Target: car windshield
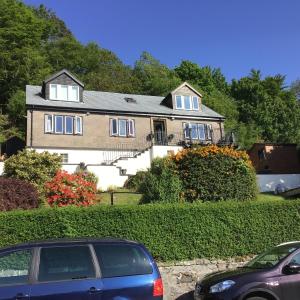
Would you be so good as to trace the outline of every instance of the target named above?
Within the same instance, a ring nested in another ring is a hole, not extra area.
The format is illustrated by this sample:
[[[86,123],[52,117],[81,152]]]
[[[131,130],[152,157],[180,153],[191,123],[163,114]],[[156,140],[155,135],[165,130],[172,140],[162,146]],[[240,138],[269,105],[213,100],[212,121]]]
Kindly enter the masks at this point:
[[[298,249],[295,245],[290,245],[286,244],[281,246],[275,247],[259,255],[245,265],[245,267],[257,269],[264,269],[272,267],[276,265],[280,262],[286,257],[293,252]]]

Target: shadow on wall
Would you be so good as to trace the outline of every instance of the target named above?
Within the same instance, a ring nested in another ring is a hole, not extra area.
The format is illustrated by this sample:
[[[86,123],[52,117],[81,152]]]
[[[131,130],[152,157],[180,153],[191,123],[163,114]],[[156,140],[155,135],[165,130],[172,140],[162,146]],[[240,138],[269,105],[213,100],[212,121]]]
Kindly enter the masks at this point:
[[[258,174],[257,177],[260,192],[273,192],[275,191],[277,186],[281,186],[286,190],[287,190],[295,188],[300,187],[300,174]]]
[[[193,291],[186,293],[176,298],[175,300],[191,300],[195,299],[193,297]]]

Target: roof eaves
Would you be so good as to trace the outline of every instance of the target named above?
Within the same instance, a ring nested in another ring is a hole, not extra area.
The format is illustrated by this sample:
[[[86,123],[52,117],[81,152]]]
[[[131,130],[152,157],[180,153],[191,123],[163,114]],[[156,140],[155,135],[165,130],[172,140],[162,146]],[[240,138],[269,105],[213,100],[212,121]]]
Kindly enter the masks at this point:
[[[187,82],[183,82],[183,83],[172,91],[171,90],[171,94],[175,93],[176,91],[184,86],[186,86],[190,88],[192,90],[202,98],[203,97],[201,93],[199,92],[193,87],[188,83]]]
[[[80,85],[83,87],[84,87],[84,84],[72,74],[67,70],[65,69],[62,70],[52,75],[44,80],[44,83],[46,83],[65,73],[66,74]]]

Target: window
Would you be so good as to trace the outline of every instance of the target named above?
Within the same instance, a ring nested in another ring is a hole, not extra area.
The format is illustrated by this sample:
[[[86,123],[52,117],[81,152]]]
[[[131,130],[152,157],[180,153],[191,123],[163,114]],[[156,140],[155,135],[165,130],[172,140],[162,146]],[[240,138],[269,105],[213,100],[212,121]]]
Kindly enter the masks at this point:
[[[138,246],[117,244],[113,245],[103,244],[95,244],[94,247],[100,266],[102,276],[105,278],[121,276],[128,276],[135,275],[150,274],[153,272],[152,267],[146,255],[142,249]]]
[[[75,119],[75,134],[77,134],[81,135],[83,131],[82,128],[82,117],[80,117],[76,116]]]
[[[74,120],[73,122],[74,118],[71,116],[65,116],[65,134],[73,134],[73,124]]]
[[[68,163],[68,153],[62,153],[60,154],[62,158],[62,163]]]
[[[80,279],[91,278],[95,277],[95,272],[91,255],[90,250],[88,246],[69,246],[67,247],[60,247],[42,248],[40,255],[40,264],[39,269],[38,280],[43,282],[48,281],[71,280]]]
[[[58,97],[58,86],[54,84],[50,84],[50,99],[52,99],[56,100]]]
[[[45,118],[45,132],[48,133],[52,133],[53,131],[53,115],[47,115],[46,113]]]
[[[64,134],[71,135],[75,134],[78,135],[82,135],[83,129],[82,121],[82,117],[76,116],[71,116],[51,115],[45,114],[45,133],[49,133]]]
[[[50,84],[50,99],[53,100],[73,101],[79,101],[79,88],[78,86],[64,85],[54,84]]]
[[[184,136],[186,139],[201,140],[201,141],[210,140],[212,139],[212,128],[210,124],[204,125],[206,124],[188,123],[183,123]]]
[[[127,136],[127,120],[121,119],[119,119],[119,136]]]
[[[182,103],[182,99],[181,96],[176,96],[176,109],[182,109],[183,107]]]
[[[110,119],[110,134],[111,136],[130,137],[134,137],[135,135],[135,121],[132,119]]]
[[[193,110],[199,110],[199,104],[198,97],[194,96],[192,98]]]
[[[21,251],[16,251],[4,254],[0,256],[0,286],[4,285],[15,284],[22,284],[27,283],[29,275],[29,271],[30,267],[32,254],[31,250],[19,250]]]
[[[204,140],[206,139],[205,130],[205,125],[203,124],[198,124],[198,130],[199,138],[200,140]]]
[[[187,110],[191,110],[191,97],[189,96],[184,96],[184,108]]]
[[[56,115],[55,118],[55,133],[57,133],[62,134],[63,132],[63,116],[60,116]]]
[[[71,86],[69,87],[70,93],[69,93],[70,95],[68,100],[73,101],[79,101],[79,87],[77,86]]]
[[[187,95],[183,96],[179,95],[176,95],[175,98],[176,109],[195,110],[199,110],[199,98],[196,96],[191,96]]]

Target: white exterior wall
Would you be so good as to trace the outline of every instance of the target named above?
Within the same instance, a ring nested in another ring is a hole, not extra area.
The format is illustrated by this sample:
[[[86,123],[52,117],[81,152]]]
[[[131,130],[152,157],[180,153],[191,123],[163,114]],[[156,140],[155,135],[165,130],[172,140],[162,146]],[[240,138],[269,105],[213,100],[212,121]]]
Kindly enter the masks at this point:
[[[174,151],[174,155],[175,154],[183,148],[182,146],[154,146],[150,149],[151,151],[151,160],[158,157],[160,158],[164,157],[168,155],[168,151]]]
[[[300,174],[260,174],[262,175],[257,175],[257,179],[260,191],[261,192],[274,192],[277,185],[279,184],[283,184],[286,188],[287,189],[292,189],[298,187],[300,187]]]
[[[4,162],[0,162],[0,175],[2,175],[4,171]]]

